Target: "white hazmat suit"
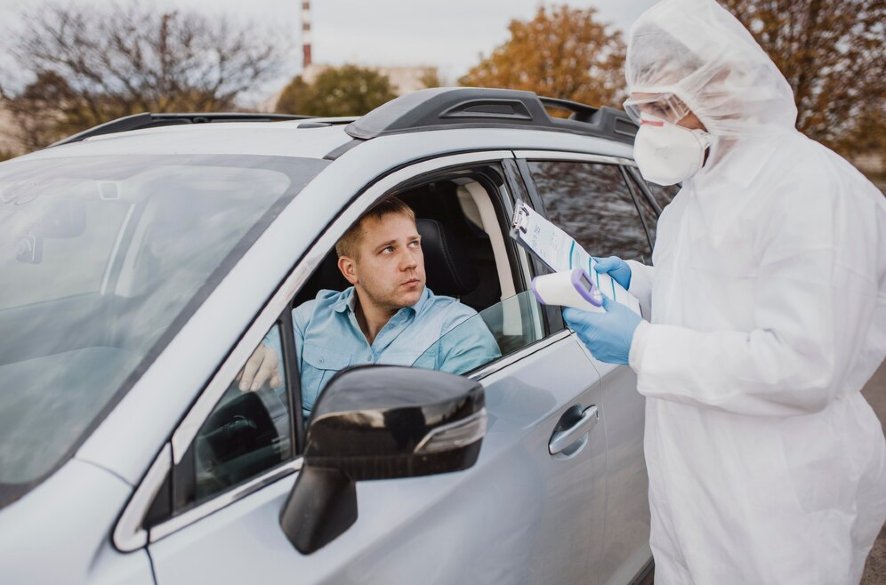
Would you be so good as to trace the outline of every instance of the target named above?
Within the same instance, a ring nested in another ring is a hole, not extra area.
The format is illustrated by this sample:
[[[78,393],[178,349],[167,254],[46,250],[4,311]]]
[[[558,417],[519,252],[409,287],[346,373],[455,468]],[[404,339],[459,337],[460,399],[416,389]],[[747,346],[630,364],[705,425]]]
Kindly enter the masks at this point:
[[[882,193],[839,156],[795,130],[796,110],[789,84],[741,24],[713,0],[664,0],[643,14],[631,29],[626,67],[630,92],[673,93],[705,124],[713,140],[704,168],[687,181],[660,218],[652,268],[632,261],[631,291],[650,307],[652,319],[636,328],[629,360],[638,375],[638,390],[647,397],[645,447],[649,475],[656,585],[800,584],[829,585],[859,582],[867,554],[886,517],[886,448],[880,423],[859,391],[886,356],[886,202]]]

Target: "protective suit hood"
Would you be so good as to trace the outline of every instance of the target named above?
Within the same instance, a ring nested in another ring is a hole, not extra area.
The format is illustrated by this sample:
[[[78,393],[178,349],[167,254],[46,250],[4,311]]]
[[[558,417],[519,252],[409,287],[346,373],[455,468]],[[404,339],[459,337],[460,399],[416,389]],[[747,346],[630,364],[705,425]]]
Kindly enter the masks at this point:
[[[795,127],[797,112],[791,87],[775,65],[740,22],[714,0],[663,0],[639,16],[630,30],[626,64],[626,78],[630,93],[672,93],[681,99],[702,122],[715,138],[739,138],[769,134],[777,130],[791,130]]]

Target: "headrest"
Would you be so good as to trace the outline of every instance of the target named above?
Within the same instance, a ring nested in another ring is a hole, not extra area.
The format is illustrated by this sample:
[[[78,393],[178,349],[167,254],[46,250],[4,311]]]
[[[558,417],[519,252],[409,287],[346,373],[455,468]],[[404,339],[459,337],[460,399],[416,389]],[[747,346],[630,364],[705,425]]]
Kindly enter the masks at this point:
[[[418,231],[422,238],[422,245],[428,287],[436,294],[459,297],[472,291],[480,284],[476,268],[468,256],[464,245],[445,225],[436,220],[419,218],[416,222]],[[306,287],[312,294],[321,289],[343,290],[349,285],[338,269],[336,253],[332,251],[322,262]],[[299,298],[298,302],[308,300]]]
[[[418,231],[422,238],[422,248],[424,257],[427,286],[436,294],[459,297],[472,291],[479,285],[479,278],[475,266],[471,261],[463,242],[457,238],[445,225],[434,219],[418,218],[416,222]]]

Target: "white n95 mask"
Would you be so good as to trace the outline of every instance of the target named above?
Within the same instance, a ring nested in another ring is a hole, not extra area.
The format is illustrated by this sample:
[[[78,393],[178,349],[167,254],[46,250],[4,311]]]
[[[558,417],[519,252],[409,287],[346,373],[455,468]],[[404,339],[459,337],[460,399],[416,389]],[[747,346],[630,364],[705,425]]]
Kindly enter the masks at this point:
[[[703,165],[706,149],[711,145],[711,135],[705,131],[685,128],[663,120],[645,118],[640,121],[640,127],[635,139],[634,148],[634,158],[643,177],[650,182],[665,186],[673,185],[689,178],[698,172]]]

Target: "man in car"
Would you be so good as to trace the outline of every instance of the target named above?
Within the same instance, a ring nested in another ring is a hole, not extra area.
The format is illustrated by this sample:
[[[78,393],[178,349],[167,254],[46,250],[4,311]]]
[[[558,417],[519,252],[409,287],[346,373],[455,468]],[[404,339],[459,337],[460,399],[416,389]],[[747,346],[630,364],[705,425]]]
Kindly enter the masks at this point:
[[[301,379],[302,406],[305,416],[309,415],[323,387],[334,374],[348,366],[371,364],[415,366],[459,374],[499,357],[500,351],[494,338],[476,312],[453,298],[433,294],[425,285],[425,271],[420,236],[417,231],[414,212],[398,198],[390,197],[377,204],[346,232],[336,244],[339,270],[352,286],[342,291],[320,290],[315,299],[302,303],[292,313],[296,347]],[[280,386],[278,349],[262,343],[244,366],[239,383],[241,390],[257,390],[267,383],[274,387]]]

